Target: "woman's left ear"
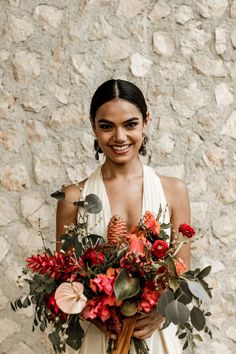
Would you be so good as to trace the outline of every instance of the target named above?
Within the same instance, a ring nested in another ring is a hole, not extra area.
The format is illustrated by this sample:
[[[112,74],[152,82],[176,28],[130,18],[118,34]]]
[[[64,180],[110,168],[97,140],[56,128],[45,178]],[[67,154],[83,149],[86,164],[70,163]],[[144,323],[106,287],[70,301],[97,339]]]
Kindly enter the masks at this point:
[[[145,129],[147,125],[148,125],[150,121],[150,112],[147,112],[146,114],[146,118],[144,123],[144,127]]]

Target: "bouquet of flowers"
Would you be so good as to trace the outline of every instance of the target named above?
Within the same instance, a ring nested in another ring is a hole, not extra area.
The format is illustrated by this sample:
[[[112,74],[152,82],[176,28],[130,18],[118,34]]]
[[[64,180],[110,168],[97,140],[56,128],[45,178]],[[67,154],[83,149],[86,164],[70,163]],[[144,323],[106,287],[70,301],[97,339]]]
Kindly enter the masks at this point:
[[[15,300],[11,305],[14,310],[34,305],[35,311],[33,322],[33,331],[38,325],[43,332],[50,324],[51,331],[48,335],[56,353],[64,353],[67,345],[76,350],[80,348],[85,335],[81,325],[82,320],[88,321],[99,320],[107,327],[108,339],[107,354],[128,354],[132,340],[137,354],[148,354],[148,348],[144,340],[140,340],[132,336],[136,320],[136,315],[156,310],[165,318],[163,328],[167,327],[171,322],[177,325],[177,334],[180,339],[184,339],[183,349],[187,348],[188,344],[192,344],[195,338],[202,338],[197,332],[203,331],[211,336],[211,332],[206,323],[206,317],[211,315],[202,308],[203,301],[211,297],[211,290],[205,280],[210,271],[210,267],[186,271],[186,267],[182,260],[176,257],[179,250],[187,238],[192,238],[195,233],[194,229],[186,224],[180,225],[178,232],[171,235],[171,241],[167,231],[171,225],[160,221],[162,213],[161,207],[156,215],[147,210],[139,223],[127,231],[125,221],[120,216],[113,216],[108,226],[107,243],[100,235],[88,234],[88,213],[100,213],[102,206],[101,202],[95,194],[89,194],[85,199],[74,203],[78,210],[78,225],[68,225],[65,235],[61,237],[63,244],[60,252],[52,252],[47,247],[43,236],[43,251],[26,259],[26,266],[23,270],[22,279],[29,284],[29,293]],[[59,200],[66,198],[63,192],[57,192],[51,196]]]

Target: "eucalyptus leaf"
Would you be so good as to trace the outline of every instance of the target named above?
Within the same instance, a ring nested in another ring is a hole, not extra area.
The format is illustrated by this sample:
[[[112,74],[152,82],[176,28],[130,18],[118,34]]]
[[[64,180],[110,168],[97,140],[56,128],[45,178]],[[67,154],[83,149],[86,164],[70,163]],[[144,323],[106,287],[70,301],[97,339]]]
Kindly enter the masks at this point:
[[[189,289],[187,282],[185,280],[181,280],[180,282],[180,286],[176,293],[176,298],[177,296],[178,300],[184,304],[188,304],[191,303],[193,296]]]
[[[206,322],[205,317],[202,311],[198,308],[194,306],[191,311],[190,316],[192,324],[193,325],[195,329],[199,331],[204,329]]]
[[[68,336],[66,343],[68,345],[72,348],[77,351],[81,346],[83,338],[84,338],[84,331],[81,326],[80,323],[79,317],[77,315],[73,315],[70,320],[69,323],[69,325],[66,331],[66,333]]]
[[[102,209],[102,203],[100,199],[97,195],[90,193],[92,194],[88,194],[85,198],[85,202],[89,203],[88,204],[88,208],[87,209],[88,213],[95,214],[99,213]]]
[[[167,240],[169,237],[169,236],[164,230],[160,230],[159,234],[158,235],[159,238],[163,240]]]
[[[59,346],[60,342],[60,337],[58,333],[59,332],[53,332],[48,335],[49,339],[53,345],[54,346],[56,347]]]
[[[140,287],[139,278],[134,278],[130,276],[127,270],[123,268],[118,275],[115,281],[114,287],[114,291],[116,298],[118,301],[127,299],[132,297],[138,294],[140,290]]]
[[[53,198],[59,200],[64,200],[65,196],[65,192],[57,191],[51,194],[52,199]]]
[[[16,311],[16,309],[13,303],[11,302],[10,301],[10,305],[13,311]]]
[[[202,270],[200,272],[197,277],[201,279],[202,279],[207,276],[210,272],[211,270],[211,266],[208,266],[206,267]]]
[[[182,324],[186,322],[189,318],[190,312],[188,308],[183,304],[177,300],[174,300],[166,306],[165,313],[167,318],[171,320],[174,324]]]
[[[42,332],[45,331],[46,325],[45,327],[45,322],[41,322],[40,327],[39,327]]]
[[[178,335],[179,340],[180,339],[182,339],[186,337],[187,333],[185,332]]]
[[[22,302],[20,298],[16,301],[16,303],[17,307],[21,309],[22,307]]]
[[[188,341],[187,339],[183,346],[183,350],[187,349],[188,345]]]
[[[210,298],[212,298],[212,296],[211,292],[212,288],[209,288],[208,284],[202,279],[200,279],[199,282],[203,287],[207,293]]]
[[[162,292],[160,297],[158,301],[157,308],[157,309],[162,316],[165,317],[166,314],[165,313],[166,306],[170,303],[175,299],[173,292],[169,289],[167,289]]]
[[[209,299],[209,295],[208,294],[204,288],[199,282],[190,280],[186,280],[188,285],[189,289],[194,296],[201,300],[206,301]]]
[[[161,227],[162,230],[169,229],[171,225],[170,223],[166,224],[167,223],[163,223],[162,222]]]
[[[31,304],[31,303],[28,297],[26,297],[22,304],[23,308],[26,308],[30,306]]]
[[[45,290],[45,286],[46,285],[43,284],[39,285],[39,286],[35,288],[35,292],[38,294],[43,293]]]
[[[160,217],[162,213],[162,208],[161,203],[160,205],[156,219],[159,220]]]

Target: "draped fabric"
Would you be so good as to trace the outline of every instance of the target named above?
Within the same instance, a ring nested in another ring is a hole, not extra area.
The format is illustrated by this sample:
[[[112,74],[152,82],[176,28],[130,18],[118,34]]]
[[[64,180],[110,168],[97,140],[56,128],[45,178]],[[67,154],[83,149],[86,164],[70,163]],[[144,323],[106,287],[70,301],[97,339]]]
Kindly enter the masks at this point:
[[[103,210],[98,214],[89,214],[88,224],[91,232],[103,236],[106,240],[107,226],[112,215],[111,216],[109,201],[103,180],[100,166],[86,181],[82,193],[82,198],[91,193],[97,194],[103,203]],[[169,212],[167,206],[166,200],[160,179],[151,167],[143,165],[143,188],[142,211],[142,215],[140,217],[148,210],[155,213],[159,212],[160,204],[162,208],[162,219],[165,223],[169,223]],[[151,337],[146,340],[146,342],[149,348],[149,354],[181,354],[182,352],[180,344],[178,339],[175,335],[176,331],[175,325],[171,325],[163,331],[156,330]],[[90,323],[83,323],[86,335],[83,342],[82,346],[76,354],[106,354],[107,339],[105,336],[97,327]],[[132,344],[130,354],[135,354],[135,350]],[[67,353],[75,353],[73,350],[69,349]]]

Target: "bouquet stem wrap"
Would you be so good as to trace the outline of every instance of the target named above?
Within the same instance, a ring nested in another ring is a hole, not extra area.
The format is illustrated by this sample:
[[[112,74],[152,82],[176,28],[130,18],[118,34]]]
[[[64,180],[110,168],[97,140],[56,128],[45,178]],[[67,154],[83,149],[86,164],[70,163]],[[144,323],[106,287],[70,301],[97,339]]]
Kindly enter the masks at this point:
[[[136,318],[135,317],[131,317],[129,318],[125,318],[123,324],[122,328],[121,333],[118,339],[117,346],[113,354],[128,354],[130,347],[132,335],[135,327],[136,322]]]

